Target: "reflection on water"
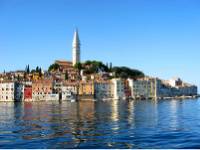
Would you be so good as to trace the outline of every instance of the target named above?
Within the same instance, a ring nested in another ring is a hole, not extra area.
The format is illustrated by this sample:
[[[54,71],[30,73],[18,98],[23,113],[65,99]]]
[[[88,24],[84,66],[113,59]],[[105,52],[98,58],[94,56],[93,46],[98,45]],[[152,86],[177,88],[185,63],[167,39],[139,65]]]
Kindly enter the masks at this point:
[[[134,112],[134,102],[136,101],[129,101],[127,104],[127,109],[128,111],[127,116],[127,120],[129,124],[134,126],[135,123],[134,122],[135,115]]]
[[[177,106],[178,104],[176,100],[172,100],[171,103],[170,107],[170,111],[168,112],[170,112],[169,116],[171,117],[170,125],[172,129],[176,129],[178,126],[179,123],[178,120],[177,112],[178,114],[177,110]]]
[[[119,128],[119,123],[118,122],[119,118],[118,105],[118,101],[117,100],[113,100],[111,104],[111,119],[113,123],[111,128],[113,131],[117,131]]]
[[[200,146],[198,141],[200,137],[199,131],[200,123],[200,100],[183,100],[141,101],[116,101],[99,102],[95,102],[85,101],[77,103],[63,102],[35,102],[13,103],[9,102],[5,103],[0,103],[0,140],[0,148],[199,148]]]

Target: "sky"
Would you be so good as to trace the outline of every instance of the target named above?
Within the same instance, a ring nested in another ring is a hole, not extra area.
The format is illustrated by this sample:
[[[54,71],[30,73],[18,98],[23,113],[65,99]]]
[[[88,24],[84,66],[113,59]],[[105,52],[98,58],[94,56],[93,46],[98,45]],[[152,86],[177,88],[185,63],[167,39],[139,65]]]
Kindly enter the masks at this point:
[[[199,67],[200,61],[200,1],[198,0],[0,0],[0,72],[14,70],[25,69],[26,64],[30,64],[30,69],[40,65],[44,70],[57,59],[71,60],[73,33],[77,26],[81,42],[81,57],[82,61],[89,60],[99,60],[105,63],[112,62],[114,66],[126,66],[143,71],[146,75],[158,77],[162,79],[168,79],[172,77],[179,77],[188,82],[198,85],[200,85],[200,71]]]

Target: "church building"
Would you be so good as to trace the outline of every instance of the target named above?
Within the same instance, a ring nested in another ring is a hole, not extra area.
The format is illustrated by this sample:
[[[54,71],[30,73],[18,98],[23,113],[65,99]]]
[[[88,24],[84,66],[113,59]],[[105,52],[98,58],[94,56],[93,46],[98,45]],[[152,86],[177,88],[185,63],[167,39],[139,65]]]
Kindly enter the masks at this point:
[[[80,42],[77,28],[74,33],[74,35],[72,45],[72,61],[60,60],[56,60],[55,63],[59,65],[59,72],[64,73],[68,72],[67,73],[69,77],[69,79],[73,80],[75,81],[78,74],[77,70],[75,69],[74,68],[75,65],[81,61],[80,58]]]

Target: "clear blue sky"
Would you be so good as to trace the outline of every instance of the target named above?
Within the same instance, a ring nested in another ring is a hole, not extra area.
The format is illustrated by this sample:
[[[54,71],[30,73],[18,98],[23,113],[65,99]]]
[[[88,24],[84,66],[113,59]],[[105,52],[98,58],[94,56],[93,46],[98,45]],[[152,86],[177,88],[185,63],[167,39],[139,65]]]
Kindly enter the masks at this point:
[[[56,59],[64,59],[71,60],[71,48],[74,29],[78,26],[80,38],[82,45],[82,60],[100,60],[104,62],[113,62],[113,65],[127,66],[141,70],[146,74],[152,76],[156,76],[165,79],[175,76],[178,76],[191,83],[200,84],[200,70],[199,66],[200,62],[200,1],[198,0],[0,0],[0,71],[6,70],[7,71],[19,69],[24,69],[26,64],[30,64],[31,68],[38,65],[45,69]]]

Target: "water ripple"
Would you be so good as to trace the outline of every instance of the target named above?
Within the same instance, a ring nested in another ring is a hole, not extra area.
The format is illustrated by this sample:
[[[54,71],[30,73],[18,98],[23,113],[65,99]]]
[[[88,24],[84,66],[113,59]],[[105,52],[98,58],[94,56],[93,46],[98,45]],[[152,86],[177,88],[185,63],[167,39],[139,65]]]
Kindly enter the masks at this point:
[[[123,148],[127,149],[140,148],[200,148],[199,140],[200,138],[200,106],[200,100],[162,100],[160,101],[126,101],[86,102],[73,103],[65,102],[35,102],[13,103],[0,103],[1,112],[0,113],[0,148],[82,148],[114,148]]]

